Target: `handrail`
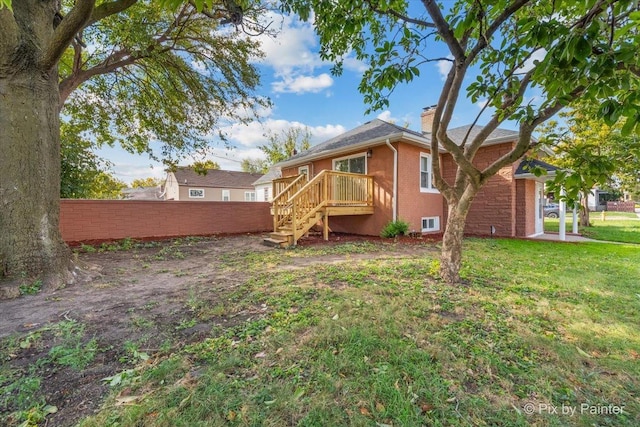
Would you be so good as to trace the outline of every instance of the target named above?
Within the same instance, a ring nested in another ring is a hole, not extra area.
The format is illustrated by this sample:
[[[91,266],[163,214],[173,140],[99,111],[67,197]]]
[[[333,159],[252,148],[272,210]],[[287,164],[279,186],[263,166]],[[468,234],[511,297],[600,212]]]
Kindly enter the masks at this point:
[[[290,193],[296,191],[300,187],[305,186],[301,183],[306,180],[308,176],[305,174],[301,174],[291,181],[278,195],[277,193],[272,202],[273,211],[274,231],[277,231],[278,227],[285,224],[290,219],[291,213],[287,207],[290,203],[291,198]],[[276,184],[274,179],[274,189],[275,191]],[[287,178],[281,178],[278,180],[284,180]],[[285,198],[284,204],[281,200]]]
[[[288,185],[274,200],[273,208],[274,212],[274,231],[278,231],[279,227],[290,224],[292,229],[294,245],[311,227],[313,217],[324,208],[328,206],[373,206],[373,177],[369,175],[356,174],[329,170],[323,170],[299,188],[294,187],[300,184],[301,175]]]
[[[294,186],[300,181],[306,178],[306,174],[300,174],[287,186],[279,193],[273,198],[274,203],[277,199],[281,197]],[[281,178],[277,180],[284,180],[284,178]],[[274,182],[276,181],[275,179]]]

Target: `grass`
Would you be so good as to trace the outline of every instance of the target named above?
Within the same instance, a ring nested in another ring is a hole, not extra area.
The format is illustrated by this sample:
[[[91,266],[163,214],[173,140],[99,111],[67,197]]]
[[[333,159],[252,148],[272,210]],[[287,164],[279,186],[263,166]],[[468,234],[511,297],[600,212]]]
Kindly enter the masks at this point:
[[[8,362],[19,349],[27,350],[39,348],[42,344],[44,334],[53,334],[53,345],[46,356],[40,358],[34,363],[22,369],[13,369],[8,366],[0,365],[0,422],[4,425],[18,425],[26,427],[45,425],[47,416],[59,410],[54,406],[47,404],[42,392],[43,384],[52,371],[67,367],[77,371],[84,371],[94,359],[99,349],[95,338],[87,339],[85,331],[85,326],[73,320],[65,320],[60,322],[29,333],[21,337],[10,337],[0,341],[0,360]]]
[[[584,236],[598,240],[640,244],[640,221],[635,214],[626,213],[610,212],[608,216],[614,216],[618,218],[628,217],[630,219],[605,219],[603,222],[601,214],[593,213],[589,216],[592,226],[578,229]],[[545,231],[557,232],[559,228],[559,219],[545,218],[544,223],[544,227]],[[568,218],[566,222],[566,231],[571,232],[573,223],[572,218]]]
[[[228,297],[226,308],[231,313],[241,310],[257,313],[236,326],[216,331],[210,337],[167,354],[156,355],[135,371],[128,370],[115,378],[113,391],[100,413],[83,421],[81,426],[254,426],[298,425],[303,426],[525,426],[529,425],[552,426],[636,426],[640,420],[640,333],[640,297],[637,286],[640,276],[640,251],[632,245],[580,244],[557,244],[533,241],[472,239],[465,241],[464,286],[447,286],[438,280],[436,254],[406,259],[351,260],[347,263],[301,266],[296,269],[264,271],[267,264],[278,264],[272,254],[308,256],[318,248],[243,254],[243,264],[228,259],[227,268],[251,273],[244,284]],[[607,405],[624,406],[621,414],[601,414]],[[575,413],[562,415],[563,408],[573,408]]]

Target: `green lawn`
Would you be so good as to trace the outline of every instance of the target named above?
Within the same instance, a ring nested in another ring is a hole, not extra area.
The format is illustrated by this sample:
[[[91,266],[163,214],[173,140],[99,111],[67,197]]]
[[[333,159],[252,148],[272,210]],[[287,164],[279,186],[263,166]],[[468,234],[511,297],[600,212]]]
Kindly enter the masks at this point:
[[[344,251],[345,263],[303,265],[283,270],[264,267],[276,252],[248,253],[229,261],[228,268],[253,274],[227,299],[228,304],[215,314],[232,316],[239,312],[257,313],[232,329],[213,330],[209,339],[174,351],[154,354],[151,360],[123,376],[98,415],[84,421],[81,426],[373,426],[605,426],[640,426],[640,252],[635,245],[577,244],[475,238],[465,241],[464,286],[447,286],[437,278],[437,254],[405,259],[388,258],[361,260]],[[319,255],[317,250],[297,248],[294,252],[301,257]],[[601,414],[614,408],[622,409],[622,414]]]
[[[608,212],[604,221],[600,213],[591,213],[590,218],[592,226],[582,228],[579,230],[584,236],[598,240],[632,243],[636,243],[640,244],[640,221],[636,214],[626,213]],[[544,218],[544,227],[545,231],[557,232],[559,228],[559,220],[551,218]],[[572,227],[572,219],[570,215],[566,222],[566,231],[571,233]],[[610,219],[611,217],[618,218],[630,218],[628,219]]]

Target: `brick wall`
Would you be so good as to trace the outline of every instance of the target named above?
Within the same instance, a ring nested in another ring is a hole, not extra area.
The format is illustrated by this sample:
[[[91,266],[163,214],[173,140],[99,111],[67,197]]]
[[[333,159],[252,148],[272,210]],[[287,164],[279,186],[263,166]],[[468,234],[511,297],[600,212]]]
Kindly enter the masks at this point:
[[[516,205],[515,201],[516,189],[513,176],[514,172],[514,165],[508,165],[499,170],[497,174],[488,180],[475,197],[467,217],[465,233],[475,235],[489,235],[491,231],[491,226],[495,227],[495,236],[516,236]],[[474,164],[480,168],[484,168],[496,159],[510,151],[512,146],[511,142],[483,147],[479,150],[474,159]],[[444,154],[442,158],[442,167],[444,179],[449,183],[453,183],[455,179],[456,165],[449,154]]]
[[[66,199],[60,201],[60,227],[63,239],[68,242],[115,240],[129,237],[141,239],[198,235],[209,235],[221,233],[237,233],[270,231],[273,223],[269,203],[257,202],[217,202],[102,200],[74,200]]]
[[[616,202],[608,201],[607,204],[607,211],[620,212],[627,212],[634,213],[635,211],[635,202],[633,201],[621,202]]]

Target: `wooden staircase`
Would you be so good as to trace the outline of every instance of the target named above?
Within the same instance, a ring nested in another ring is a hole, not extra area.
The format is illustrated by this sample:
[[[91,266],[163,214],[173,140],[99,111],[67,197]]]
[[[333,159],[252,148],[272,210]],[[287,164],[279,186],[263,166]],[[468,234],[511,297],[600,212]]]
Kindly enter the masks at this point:
[[[324,170],[307,182],[307,176],[303,174],[295,177],[274,181],[274,194],[278,194],[273,201],[272,210],[274,221],[274,231],[263,242],[268,245],[284,247],[296,245],[298,240],[306,234],[313,226],[322,221],[325,240],[328,240],[328,217],[332,215],[346,215],[373,214],[373,177],[365,175]]]

